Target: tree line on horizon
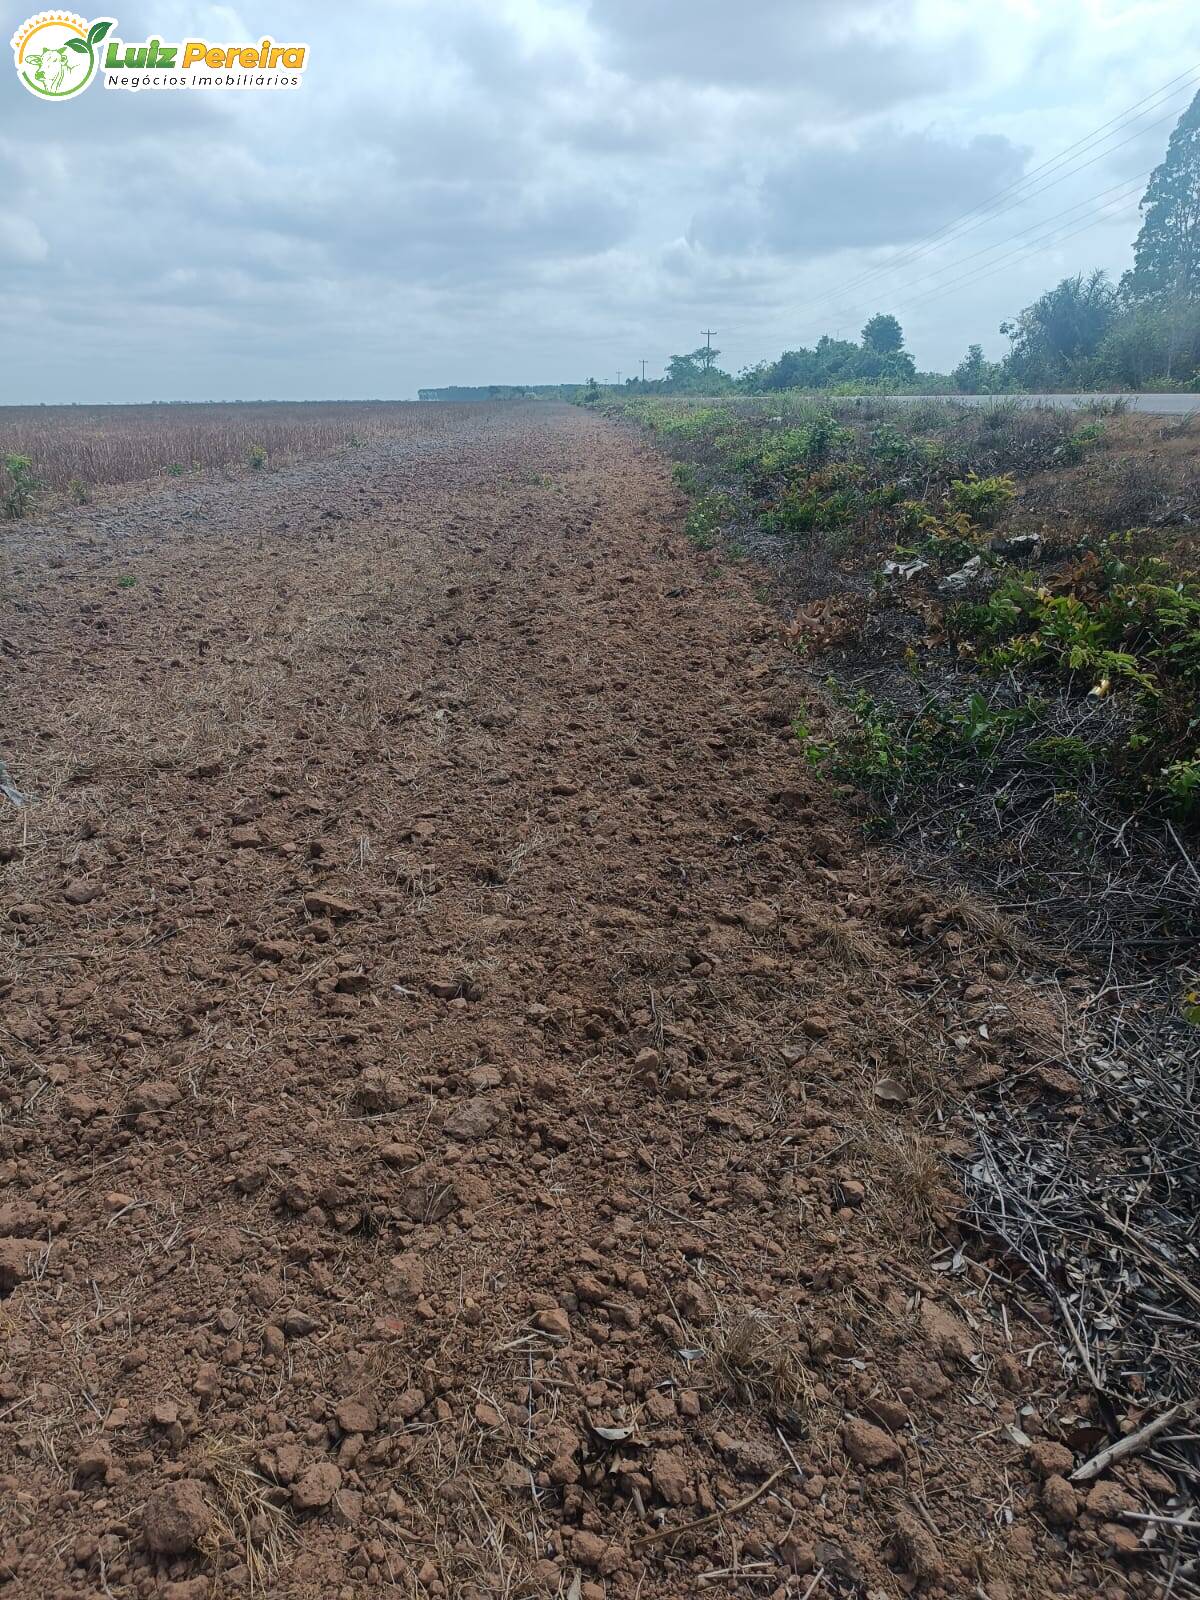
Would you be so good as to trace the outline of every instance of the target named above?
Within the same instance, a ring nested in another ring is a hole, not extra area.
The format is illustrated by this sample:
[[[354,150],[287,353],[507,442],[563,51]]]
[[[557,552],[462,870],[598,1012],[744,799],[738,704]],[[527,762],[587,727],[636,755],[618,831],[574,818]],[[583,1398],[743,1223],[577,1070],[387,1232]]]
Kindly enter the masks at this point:
[[[653,380],[628,379],[621,391],[708,395],[730,392],[764,393],[793,388],[838,391],[997,393],[1107,388],[1200,391],[1200,92],[1174,127],[1164,160],[1153,172],[1140,205],[1142,222],[1134,248],[1134,265],[1114,284],[1102,269],[1064,278],[999,328],[1009,339],[1009,352],[999,361],[987,360],[979,343],[973,343],[951,373],[921,372],[905,347],[902,326],[893,314],[878,312],[866,322],[858,342],[824,335],[813,346],[784,351],[776,361],[759,363],[735,377],[719,368],[720,351],[706,346],[671,358],[664,378]],[[583,398],[598,398],[603,387],[589,378]]]

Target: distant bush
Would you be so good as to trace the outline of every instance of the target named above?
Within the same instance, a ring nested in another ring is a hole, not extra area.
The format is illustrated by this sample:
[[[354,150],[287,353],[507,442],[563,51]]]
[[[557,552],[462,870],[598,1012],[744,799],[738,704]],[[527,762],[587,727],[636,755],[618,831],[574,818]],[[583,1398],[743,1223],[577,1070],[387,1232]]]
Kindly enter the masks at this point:
[[[34,476],[32,458],[21,454],[9,454],[4,457],[4,472],[0,482],[0,504],[7,519],[14,520],[24,517],[30,506],[34,493],[40,487],[39,480]]]

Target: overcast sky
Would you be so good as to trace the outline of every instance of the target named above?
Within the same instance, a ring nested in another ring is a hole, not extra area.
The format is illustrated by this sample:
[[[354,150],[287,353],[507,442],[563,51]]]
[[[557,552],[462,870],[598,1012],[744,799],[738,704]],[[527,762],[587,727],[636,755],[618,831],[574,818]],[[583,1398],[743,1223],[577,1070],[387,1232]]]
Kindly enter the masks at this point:
[[[297,92],[113,94],[97,83],[69,103],[40,103],[19,86],[8,55],[0,98],[0,403],[188,398],[406,398],[435,383],[572,381],[660,371],[671,353],[696,347],[709,326],[730,371],[832,332],[854,337],[873,310],[896,311],[920,367],[953,366],[971,340],[1000,355],[999,323],[1064,274],[1095,265],[1122,271],[1137,227],[1136,199],[1121,199],[1158,160],[1195,83],[1077,159],[1090,165],[955,241],[912,258],[919,242],[1200,62],[1200,14],[1193,0],[495,0],[411,0],[340,6],[249,0],[237,6],[113,1],[121,38],[297,39],[311,44],[311,67]],[[1014,251],[1067,212],[1062,230],[1100,217],[1087,230],[994,267],[1006,253],[978,254],[1025,230]],[[26,12],[6,6],[3,43]]]

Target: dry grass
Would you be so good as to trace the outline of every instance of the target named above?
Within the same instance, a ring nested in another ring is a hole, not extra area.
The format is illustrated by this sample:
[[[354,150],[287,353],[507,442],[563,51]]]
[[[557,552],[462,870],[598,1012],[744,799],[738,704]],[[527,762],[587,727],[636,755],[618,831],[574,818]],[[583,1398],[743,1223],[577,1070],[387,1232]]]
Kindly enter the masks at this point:
[[[865,1108],[855,1140],[864,1169],[874,1174],[887,1198],[878,1209],[885,1225],[902,1235],[916,1235],[927,1242],[937,1233],[938,1215],[948,1191],[948,1171],[932,1139],[918,1128],[883,1115],[874,1106]]]
[[[234,1549],[249,1571],[251,1593],[268,1592],[284,1561],[293,1538],[290,1517],[271,1497],[272,1485],[248,1466],[229,1443],[215,1438],[205,1442],[198,1461],[212,1487],[215,1512],[213,1524],[203,1543],[204,1551],[216,1565],[223,1551]]]
[[[887,980],[886,948],[859,923],[841,921],[831,914],[826,914],[814,908],[809,919],[814,943],[827,949],[849,971],[871,971],[877,983],[884,984]]]
[[[250,465],[253,451],[266,451],[266,466],[290,458],[318,455],[412,429],[414,417],[433,422],[440,408],[421,408],[405,402],[304,403],[256,402],[232,404],[167,404],[132,406],[49,406],[0,408],[0,458],[10,454],[30,457],[37,482],[52,491],[67,492],[73,480],[88,490],[95,486],[141,481],[165,472]]]
[[[1015,917],[995,908],[982,899],[974,888],[951,887],[945,891],[944,898],[947,906],[964,929],[981,938],[985,951],[993,951],[1033,966],[1042,967],[1055,959],[1055,954],[1023,931]]]
[[[794,1433],[802,1430],[811,1412],[815,1398],[812,1384],[796,1341],[780,1333],[762,1313],[751,1310],[732,1310],[719,1303],[711,1338],[711,1358],[716,1375],[732,1399],[789,1426]]]

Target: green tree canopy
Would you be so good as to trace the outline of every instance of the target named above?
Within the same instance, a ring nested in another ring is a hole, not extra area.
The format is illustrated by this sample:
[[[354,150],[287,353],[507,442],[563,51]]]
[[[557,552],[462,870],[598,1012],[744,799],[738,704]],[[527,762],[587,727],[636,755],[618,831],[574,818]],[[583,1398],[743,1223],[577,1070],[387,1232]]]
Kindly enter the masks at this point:
[[[1135,246],[1135,265],[1123,281],[1122,287],[1132,300],[1170,300],[1176,303],[1200,299],[1200,92],[1181,117],[1170,138],[1165,160],[1153,171],[1140,207],[1144,218]]]
[[[904,341],[901,325],[895,315],[878,313],[871,317],[862,329],[861,339],[863,348],[881,356],[897,355],[903,349]]]
[[[667,368],[667,385],[670,390],[676,392],[716,393],[733,385],[734,379],[714,365],[720,351],[702,346],[691,352],[670,357]]]
[[[1103,270],[1096,270],[1086,277],[1082,273],[1065,279],[1024,309],[1014,321],[1001,324],[1001,331],[1008,335],[1013,345],[1007,362],[1010,371],[1019,382],[1034,388],[1059,384],[1086,384],[1095,375],[1087,369],[1118,313],[1118,296]]]

